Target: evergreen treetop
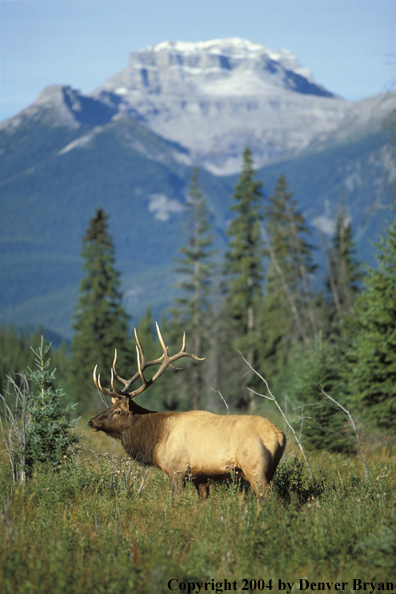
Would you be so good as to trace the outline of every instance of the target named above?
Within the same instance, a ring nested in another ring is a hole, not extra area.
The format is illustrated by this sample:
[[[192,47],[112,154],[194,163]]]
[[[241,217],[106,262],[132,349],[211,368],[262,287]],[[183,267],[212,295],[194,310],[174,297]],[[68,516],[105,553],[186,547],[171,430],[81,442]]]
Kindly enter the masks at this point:
[[[210,292],[212,284],[213,264],[213,247],[214,235],[210,217],[210,213],[206,199],[199,184],[199,171],[196,167],[193,171],[186,204],[186,221],[183,245],[179,249],[180,256],[175,259],[177,264],[175,270],[179,276],[178,287],[180,291],[174,301],[174,305],[170,310],[171,318],[168,323],[170,337],[176,344],[180,342],[183,332],[187,331],[193,342],[193,352],[201,357],[208,345],[208,324],[212,305]],[[197,409],[202,398],[203,388],[203,368],[195,362],[190,362],[191,371],[187,377],[176,379],[178,385],[178,392],[190,407]],[[171,400],[166,399],[167,406],[171,406]]]
[[[258,318],[258,310],[262,296],[263,270],[263,250],[261,234],[261,228],[263,221],[262,182],[255,180],[252,153],[249,147],[246,147],[243,154],[243,163],[242,170],[235,188],[231,210],[236,215],[231,221],[227,230],[229,241],[225,257],[223,286],[225,295],[223,317],[228,318],[223,326],[221,340],[227,343],[227,350],[232,346],[233,352],[221,358],[228,378],[235,377],[231,398],[235,399],[238,407],[245,408],[247,404],[252,411],[254,407],[253,393],[245,391],[246,381],[243,376],[246,370],[240,360],[238,364],[231,362],[231,370],[227,361],[232,362],[235,350],[240,350],[252,366],[257,368],[258,336],[259,331]],[[233,337],[230,342],[230,333]]]
[[[261,358],[265,373],[281,377],[294,343],[301,341],[307,346],[318,331],[317,315],[311,280],[313,274],[316,269],[312,256],[312,246],[309,242],[309,229],[290,191],[285,176],[281,174],[276,183],[273,194],[269,198],[265,210],[265,251],[269,261],[263,303],[261,311],[262,325]]]
[[[330,314],[331,318],[344,313],[353,314],[354,302],[360,287],[362,276],[360,265],[356,258],[355,251],[356,253],[355,244],[353,238],[351,222],[347,220],[344,208],[341,208],[338,213],[336,221],[336,225],[328,260],[329,272],[326,284],[331,297]]]
[[[86,273],[80,284],[80,295],[76,308],[73,326],[75,332],[72,344],[72,369],[74,389],[85,407],[89,403],[86,385],[90,385],[93,370],[96,364],[101,372],[107,372],[111,367],[115,347],[117,349],[119,366],[124,369],[131,365],[132,353],[128,335],[128,317],[122,305],[120,274],[115,268],[115,252],[111,237],[108,232],[108,215],[99,208],[90,223],[83,240],[82,254],[83,260],[83,269]]]
[[[234,317],[242,321],[241,327],[247,334],[253,327],[255,322],[248,318],[253,315],[252,309],[255,299],[261,295],[263,276],[263,251],[261,241],[261,226],[263,221],[262,192],[262,182],[254,179],[255,174],[251,149],[246,147],[243,154],[243,167],[233,195],[233,203],[230,210],[237,214],[231,221],[227,231],[229,238],[228,248],[225,255],[225,289]]]
[[[179,249],[180,256],[175,259],[177,265],[175,270],[180,276],[179,288],[182,292],[175,300],[176,308],[180,319],[184,318],[189,324],[189,331],[193,333],[201,329],[205,312],[210,306],[209,294],[212,274],[214,265],[212,259],[214,253],[213,246],[214,237],[213,228],[210,219],[210,213],[206,199],[199,185],[199,170],[194,168],[188,192],[188,198],[186,204],[186,210],[185,239],[184,243]]]

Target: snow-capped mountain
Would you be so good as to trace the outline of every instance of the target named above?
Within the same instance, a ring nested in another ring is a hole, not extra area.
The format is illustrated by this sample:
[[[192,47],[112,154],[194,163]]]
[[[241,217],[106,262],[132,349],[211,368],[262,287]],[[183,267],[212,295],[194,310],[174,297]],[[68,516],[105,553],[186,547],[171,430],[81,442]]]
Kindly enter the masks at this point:
[[[189,149],[191,162],[220,175],[238,172],[240,166],[242,152],[247,143],[252,147],[257,167],[298,154],[312,143],[334,132],[345,119],[361,120],[360,109],[315,83],[309,71],[301,67],[296,57],[286,50],[275,52],[261,45],[237,38],[232,38],[197,43],[165,42],[131,54],[126,68],[108,80],[90,95],[118,110],[139,118],[154,132]]]
[[[66,125],[72,129],[88,123],[101,127],[115,117],[126,116],[142,124],[175,146],[175,157],[184,164],[197,165],[217,175],[233,174],[240,170],[242,149],[248,144],[253,151],[256,168],[297,156],[306,149],[332,139],[339,140],[367,127],[373,121],[377,125],[392,108],[392,102],[373,98],[358,102],[347,102],[315,82],[310,72],[301,66],[293,54],[285,50],[275,52],[261,45],[237,38],[230,38],[197,43],[183,42],[166,42],[131,53],[127,67],[89,94],[84,95],[68,86],[51,86],[44,89],[35,102],[20,114],[1,124],[0,129],[13,128],[26,117],[35,117],[35,113],[57,125]]]
[[[226,39],[195,43],[179,42],[166,42],[132,53],[127,68],[104,83],[99,89],[111,91],[123,96],[145,94],[185,95],[190,94],[214,96],[243,96],[251,94],[272,93],[274,87],[292,90],[308,94],[332,97],[332,93],[315,84],[309,71],[301,67],[296,57],[286,50],[274,52],[263,46],[237,38]]]
[[[127,113],[142,120],[152,131],[189,149],[191,162],[218,174],[234,173],[239,170],[241,154],[246,144],[251,146],[258,166],[262,165],[305,148],[316,135],[333,129],[345,112],[345,102],[314,82],[309,71],[302,68],[294,55],[285,50],[274,52],[263,46],[237,38],[232,38],[198,43],[166,42],[131,53],[128,66],[121,72],[112,77],[92,93],[92,97],[104,102],[110,107]]]

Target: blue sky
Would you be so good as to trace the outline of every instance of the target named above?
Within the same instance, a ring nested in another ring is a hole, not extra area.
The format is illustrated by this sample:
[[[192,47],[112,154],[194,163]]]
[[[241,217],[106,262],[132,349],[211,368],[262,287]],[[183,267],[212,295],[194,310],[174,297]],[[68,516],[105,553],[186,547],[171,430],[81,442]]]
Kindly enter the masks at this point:
[[[41,90],[49,84],[67,84],[87,93],[125,67],[129,52],[167,40],[199,41],[225,37],[241,37],[264,45],[273,50],[288,49],[296,55],[303,66],[311,70],[316,81],[348,100],[358,100],[394,88],[396,77],[396,0],[0,0],[1,46],[1,120],[10,117],[33,102]]]

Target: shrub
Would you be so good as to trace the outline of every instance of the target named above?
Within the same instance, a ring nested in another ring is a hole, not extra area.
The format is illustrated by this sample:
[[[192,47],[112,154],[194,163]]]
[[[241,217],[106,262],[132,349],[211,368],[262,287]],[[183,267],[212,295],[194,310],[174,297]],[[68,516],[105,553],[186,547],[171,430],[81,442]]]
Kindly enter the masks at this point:
[[[42,336],[40,346],[35,349],[31,347],[35,357],[36,366],[34,370],[28,368],[26,373],[9,379],[13,389],[7,391],[1,398],[6,427],[1,425],[2,433],[12,470],[14,482],[23,482],[25,478],[31,476],[36,465],[44,463],[57,468],[72,444],[77,442],[79,438],[69,433],[79,419],[70,420],[69,414],[75,405],[70,403],[64,408],[61,403],[61,399],[64,395],[62,389],[54,386],[55,375],[56,369],[50,371],[50,359],[48,355],[51,345],[44,345]],[[37,391],[30,389],[29,381],[36,386]]]

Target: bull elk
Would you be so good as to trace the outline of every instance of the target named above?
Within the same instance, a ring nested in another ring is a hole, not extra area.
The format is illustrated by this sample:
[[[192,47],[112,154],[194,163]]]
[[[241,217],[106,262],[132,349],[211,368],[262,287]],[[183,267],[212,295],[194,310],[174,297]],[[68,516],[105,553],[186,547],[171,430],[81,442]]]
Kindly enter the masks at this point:
[[[89,421],[88,426],[94,431],[101,431],[120,441],[129,456],[141,464],[158,467],[168,475],[175,496],[189,474],[201,499],[205,500],[209,494],[209,478],[216,481],[229,479],[233,476],[248,481],[256,495],[262,495],[273,476],[285,448],[285,435],[270,421],[260,416],[219,415],[204,411],[174,412],[156,412],[145,409],[134,402],[133,398],[140,394],[155,382],[169,366],[174,368],[173,363],[181,357],[188,357],[199,361],[204,360],[185,351],[185,334],[180,352],[172,356],[169,355],[157,324],[158,337],[163,350],[162,356],[152,361],[146,360],[135,329],[138,371],[128,380],[122,378],[116,371],[117,350],[115,354],[111,375],[111,389],[102,387],[96,366],[93,373],[94,383],[101,392],[111,397],[113,405]],[[145,379],[144,370],[156,365],[160,366],[151,379]],[[140,378],[141,386],[131,391],[131,385]],[[114,383],[114,377],[125,386],[120,391]]]

